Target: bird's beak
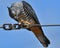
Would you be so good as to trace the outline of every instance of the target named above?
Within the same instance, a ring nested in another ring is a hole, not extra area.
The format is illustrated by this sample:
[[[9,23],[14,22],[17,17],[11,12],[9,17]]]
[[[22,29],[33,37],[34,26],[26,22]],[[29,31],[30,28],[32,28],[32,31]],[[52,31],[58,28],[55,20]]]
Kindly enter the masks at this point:
[[[10,8],[11,7],[7,7],[9,11]]]
[[[7,8],[11,8],[9,7],[7,6]]]

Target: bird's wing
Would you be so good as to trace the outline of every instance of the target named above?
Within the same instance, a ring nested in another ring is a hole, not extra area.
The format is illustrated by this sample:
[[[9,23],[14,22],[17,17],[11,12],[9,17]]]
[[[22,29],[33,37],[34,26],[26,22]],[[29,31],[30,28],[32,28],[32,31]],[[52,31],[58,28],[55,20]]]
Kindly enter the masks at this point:
[[[48,47],[48,44],[50,44],[50,42],[44,34],[42,29],[41,26],[37,26],[35,27],[31,27],[29,28],[35,35],[42,44],[44,47]],[[31,17],[32,15],[32,17],[34,20],[36,24],[40,24],[36,15],[33,9],[32,8],[27,2],[23,1],[22,1],[25,7],[26,5],[27,9],[30,13],[29,13]],[[31,12],[31,10],[32,10],[32,11]]]

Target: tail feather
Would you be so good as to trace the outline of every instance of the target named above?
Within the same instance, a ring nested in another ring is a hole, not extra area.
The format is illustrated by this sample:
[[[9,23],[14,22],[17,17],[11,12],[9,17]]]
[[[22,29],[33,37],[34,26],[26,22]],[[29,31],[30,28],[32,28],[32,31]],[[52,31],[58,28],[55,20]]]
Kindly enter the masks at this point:
[[[51,43],[50,42],[46,36],[44,34],[42,30],[42,28],[38,27],[31,27],[30,30],[34,33],[37,38],[41,43],[44,47],[49,47],[47,46]]]
[[[51,43],[50,42],[47,38],[46,36],[40,35],[41,36],[37,37],[38,39],[44,47],[49,47],[47,46]]]

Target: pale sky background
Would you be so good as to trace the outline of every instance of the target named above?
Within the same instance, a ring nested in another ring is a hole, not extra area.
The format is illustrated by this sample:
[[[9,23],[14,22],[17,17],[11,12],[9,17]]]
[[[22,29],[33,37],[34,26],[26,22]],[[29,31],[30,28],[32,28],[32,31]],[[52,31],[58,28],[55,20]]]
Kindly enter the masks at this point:
[[[5,31],[7,30],[1,29],[0,30],[0,48],[43,48],[43,47],[39,41],[37,39],[32,32],[25,29],[17,30]],[[36,13],[39,20],[41,24],[60,24],[60,0],[24,0],[26,1],[32,6]],[[46,36],[47,36],[51,43],[48,48],[60,48],[60,27],[42,27],[43,30]],[[17,22],[9,17],[7,6],[9,6],[13,3],[16,2],[20,2],[20,0],[0,0],[0,25],[4,24],[5,23],[13,23],[11,24],[16,23],[17,23]]]

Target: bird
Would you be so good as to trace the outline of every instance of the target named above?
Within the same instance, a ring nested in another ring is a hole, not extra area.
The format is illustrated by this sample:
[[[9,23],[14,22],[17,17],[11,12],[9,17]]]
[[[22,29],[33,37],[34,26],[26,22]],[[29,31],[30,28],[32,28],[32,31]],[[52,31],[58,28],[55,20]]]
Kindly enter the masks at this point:
[[[27,25],[31,25],[38,24],[40,25],[40,23],[34,10],[32,7],[29,3],[25,1],[20,1],[22,2],[18,2],[12,3],[12,4],[9,8],[8,6],[9,16],[13,19],[17,21],[17,22],[21,24],[29,26]],[[41,26],[32,26],[28,28],[27,29],[27,30],[32,31],[41,44],[45,47],[49,47],[48,46],[50,43],[49,39],[47,38],[43,31]]]

